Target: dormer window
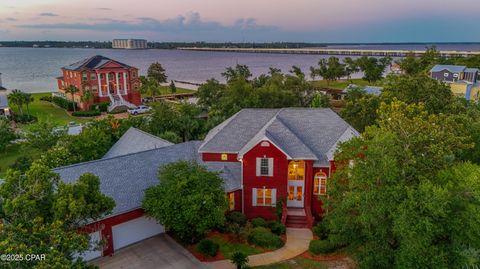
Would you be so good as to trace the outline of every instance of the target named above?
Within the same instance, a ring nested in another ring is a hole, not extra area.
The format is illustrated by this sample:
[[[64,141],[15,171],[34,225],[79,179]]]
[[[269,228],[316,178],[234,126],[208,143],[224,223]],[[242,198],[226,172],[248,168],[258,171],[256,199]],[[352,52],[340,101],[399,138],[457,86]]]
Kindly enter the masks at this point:
[[[273,158],[257,158],[256,161],[256,175],[259,176],[273,176]]]

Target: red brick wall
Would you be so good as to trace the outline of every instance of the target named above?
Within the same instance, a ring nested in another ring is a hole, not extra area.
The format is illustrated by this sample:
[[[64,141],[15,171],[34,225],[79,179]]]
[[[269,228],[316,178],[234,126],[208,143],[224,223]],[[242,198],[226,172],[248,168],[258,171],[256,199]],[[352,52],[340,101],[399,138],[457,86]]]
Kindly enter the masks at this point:
[[[269,142],[270,146],[266,147],[261,146],[261,141],[254,147],[244,155],[242,160],[243,170],[244,198],[244,213],[248,218],[261,217],[268,219],[275,219],[275,208],[267,206],[252,206],[252,188],[276,188],[276,200],[284,199],[287,195],[287,185],[288,161],[285,154],[272,144]],[[261,158],[273,158],[273,177],[256,177],[256,157]]]
[[[227,155],[227,159],[226,161],[221,159],[221,153],[202,153],[202,160],[205,161],[209,161],[228,162],[238,162],[237,158],[237,154],[228,153]]]

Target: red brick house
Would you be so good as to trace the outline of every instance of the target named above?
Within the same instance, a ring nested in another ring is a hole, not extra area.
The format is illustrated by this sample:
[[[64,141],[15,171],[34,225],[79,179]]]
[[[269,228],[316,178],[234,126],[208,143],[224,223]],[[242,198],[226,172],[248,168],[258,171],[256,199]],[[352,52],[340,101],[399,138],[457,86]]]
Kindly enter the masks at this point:
[[[138,76],[138,69],[117,61],[100,55],[97,55],[69,65],[62,68],[63,76],[57,78],[59,92],[66,98],[72,100],[71,94],[66,93],[65,89],[72,85],[76,87],[79,91],[73,95],[73,101],[76,102],[80,110],[88,110],[93,103],[106,102],[110,102],[110,110],[118,106],[134,107],[141,104],[141,95],[139,91],[140,83]],[[91,100],[87,101],[81,98],[87,90],[93,94]]]
[[[322,213],[322,204],[319,198],[327,193],[326,183],[335,168],[334,155],[338,144],[359,135],[354,129],[330,109],[300,108],[286,108],[282,109],[243,109],[210,131],[204,141],[191,141],[175,145],[134,128],[127,131],[102,159],[54,169],[65,182],[75,182],[83,173],[90,172],[100,177],[100,190],[115,200],[116,206],[110,215],[101,220],[88,224],[85,228],[93,240],[103,239],[106,243],[103,249],[90,252],[83,255],[87,259],[113,254],[118,249],[163,232],[163,226],[144,215],[141,206],[145,189],[158,183],[158,170],[161,165],[181,160],[196,161],[211,171],[219,172],[224,181],[224,190],[229,201],[230,209],[242,212],[249,218],[260,217],[274,220],[277,201],[284,201],[283,213],[288,227],[311,227],[314,220],[320,220]]]

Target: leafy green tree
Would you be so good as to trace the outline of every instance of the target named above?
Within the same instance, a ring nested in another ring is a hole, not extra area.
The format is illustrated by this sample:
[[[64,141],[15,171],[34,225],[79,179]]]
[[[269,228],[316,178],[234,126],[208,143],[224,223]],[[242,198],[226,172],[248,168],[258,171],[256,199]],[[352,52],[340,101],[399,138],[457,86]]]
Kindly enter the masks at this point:
[[[419,60],[414,52],[409,52],[404,58],[396,62],[399,64],[399,65],[404,74],[409,75],[416,75],[424,71],[424,67],[420,66]]]
[[[345,75],[350,82],[352,82],[351,76],[356,73],[360,71],[360,69],[356,61],[354,60],[350,57],[347,57],[343,59],[343,64],[345,68]]]
[[[244,65],[237,64],[235,67],[228,67],[221,75],[228,81],[235,79],[237,79],[248,80],[252,75],[248,66]]]
[[[178,136],[175,132],[171,131],[167,131],[159,135],[159,137],[173,143],[178,143],[182,142],[182,138]]]
[[[315,74],[320,76],[324,79],[327,80],[327,84],[328,86],[330,82],[335,81],[342,77],[346,75],[345,65],[341,63],[339,59],[335,57],[331,57],[327,59],[321,59],[318,63],[318,68],[313,70]]]
[[[175,110],[173,106],[167,103],[162,101],[154,104],[150,115],[151,119],[150,123],[146,127],[147,131],[155,135],[160,135],[166,132],[171,131],[176,133],[178,129],[178,122],[177,120],[179,116],[177,110]]]
[[[176,86],[173,80],[171,80],[171,82],[169,86],[170,90],[172,94],[175,94],[177,90]]]
[[[377,115],[377,110],[381,102],[380,97],[366,93],[363,89],[359,88],[355,88],[349,91],[348,91],[345,97],[346,104],[344,109],[340,113],[343,119],[347,121],[350,125],[360,132],[363,132],[367,126],[373,125],[376,123]]]
[[[225,89],[225,85],[220,83],[216,80],[212,78],[208,80],[197,89],[196,95],[199,99],[198,104],[205,108],[210,108],[216,104],[222,96],[224,93]]]
[[[10,123],[6,118],[0,117],[0,152],[3,152],[8,144],[16,137],[14,130],[11,128]]]
[[[0,249],[1,253],[30,254],[46,254],[46,259],[39,261],[25,261],[11,262],[3,260],[0,263],[1,268],[92,268],[75,256],[80,253],[85,252],[89,247],[89,240],[88,235],[79,233],[78,229],[85,223],[97,220],[110,213],[115,205],[113,199],[105,196],[99,190],[99,179],[91,174],[82,175],[76,183],[67,184],[60,181],[59,176],[48,168],[35,163],[24,175],[17,171],[9,170],[4,182],[0,187],[2,229],[0,229]]]
[[[29,145],[35,148],[45,151],[54,146],[60,138],[66,135],[66,129],[59,127],[51,121],[39,121],[39,122],[31,124],[27,126],[24,135],[26,140]]]
[[[76,86],[72,85],[70,85],[65,89],[65,93],[71,95],[71,100],[73,103],[73,107],[74,113],[76,110],[76,103],[74,97],[74,96],[79,90]]]
[[[449,86],[443,83],[431,78],[426,75],[420,74],[422,75],[410,76],[405,75],[397,76],[389,76],[386,81],[382,96],[387,99],[395,98],[409,104],[418,103],[422,102],[429,113],[447,113],[453,107],[454,98]]]
[[[314,108],[326,108],[331,107],[330,98],[325,94],[323,94],[317,93],[312,100],[311,107]]]
[[[167,81],[167,76],[165,72],[165,70],[159,62],[155,62],[150,65],[147,72],[147,77],[148,79],[152,79],[158,83],[159,84],[168,82]]]
[[[140,79],[141,82],[140,91],[142,94],[146,94],[150,95],[151,98],[160,94],[160,86],[159,82],[155,79],[141,76]]]
[[[357,59],[356,62],[361,71],[364,73],[363,79],[371,83],[373,83],[382,79],[386,68],[391,64],[391,57],[386,57],[380,58],[363,56],[363,57]]]
[[[227,203],[225,197],[223,186],[223,179],[216,173],[210,172],[204,167],[194,162],[178,161],[178,162],[167,164],[160,169],[159,175],[160,183],[156,186],[151,187],[146,190],[144,201],[142,206],[147,214],[153,217],[170,230],[184,243],[190,243],[195,242],[202,238],[211,229],[224,223],[224,214],[227,209]]]
[[[458,215],[474,213],[467,209],[477,202],[468,198],[457,204],[453,203],[452,197],[460,193],[455,182],[441,180],[440,172],[456,164],[456,156],[464,149],[471,146],[468,136],[464,131],[463,126],[450,116],[428,114],[422,104],[406,104],[395,100],[389,104],[383,103],[378,110],[378,126],[368,127],[361,137],[355,138],[341,145],[336,157],[337,169],[333,179],[328,182],[329,194],[326,203],[329,210],[325,217],[326,224],[330,233],[327,239],[337,246],[349,244],[357,248],[359,268],[456,268],[461,267],[456,256],[449,255],[455,250],[462,252],[469,247],[479,248],[467,242],[479,242],[477,223],[478,211],[461,235],[469,235],[457,241],[457,228]],[[451,194],[443,193],[442,187],[453,187]],[[458,210],[454,216],[449,213],[454,207]]]
[[[203,120],[200,118],[201,110],[198,106],[184,102],[178,108],[178,118],[176,119],[177,123],[177,131],[181,136],[184,141],[188,141],[192,139],[198,138],[202,135],[203,131]]]

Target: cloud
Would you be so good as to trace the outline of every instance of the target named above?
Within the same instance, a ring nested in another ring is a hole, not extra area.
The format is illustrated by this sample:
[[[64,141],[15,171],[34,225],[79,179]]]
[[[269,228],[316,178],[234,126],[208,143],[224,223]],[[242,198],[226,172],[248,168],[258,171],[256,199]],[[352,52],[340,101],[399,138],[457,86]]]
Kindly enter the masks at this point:
[[[111,10],[113,10],[111,8],[101,7],[99,8],[95,8],[98,10],[108,10],[106,11]]]
[[[7,21],[17,21],[17,19],[10,17],[6,18]]]
[[[163,20],[159,20],[149,17],[138,17],[131,21],[108,19],[110,18],[98,18],[90,21],[92,23],[62,23],[40,24],[28,24],[20,25],[17,27],[36,29],[53,29],[80,30],[108,32],[144,32],[164,34],[178,34],[189,35],[193,38],[203,37],[202,40],[210,39],[213,37],[225,40],[248,33],[259,36],[266,32],[274,32],[279,31],[278,27],[258,25],[253,18],[243,19],[239,19],[232,25],[224,25],[218,22],[203,20],[198,12],[193,12],[186,15],[182,15],[172,18]]]
[[[43,13],[38,14],[41,16],[48,17],[55,17],[59,15],[49,12],[45,12]]]

